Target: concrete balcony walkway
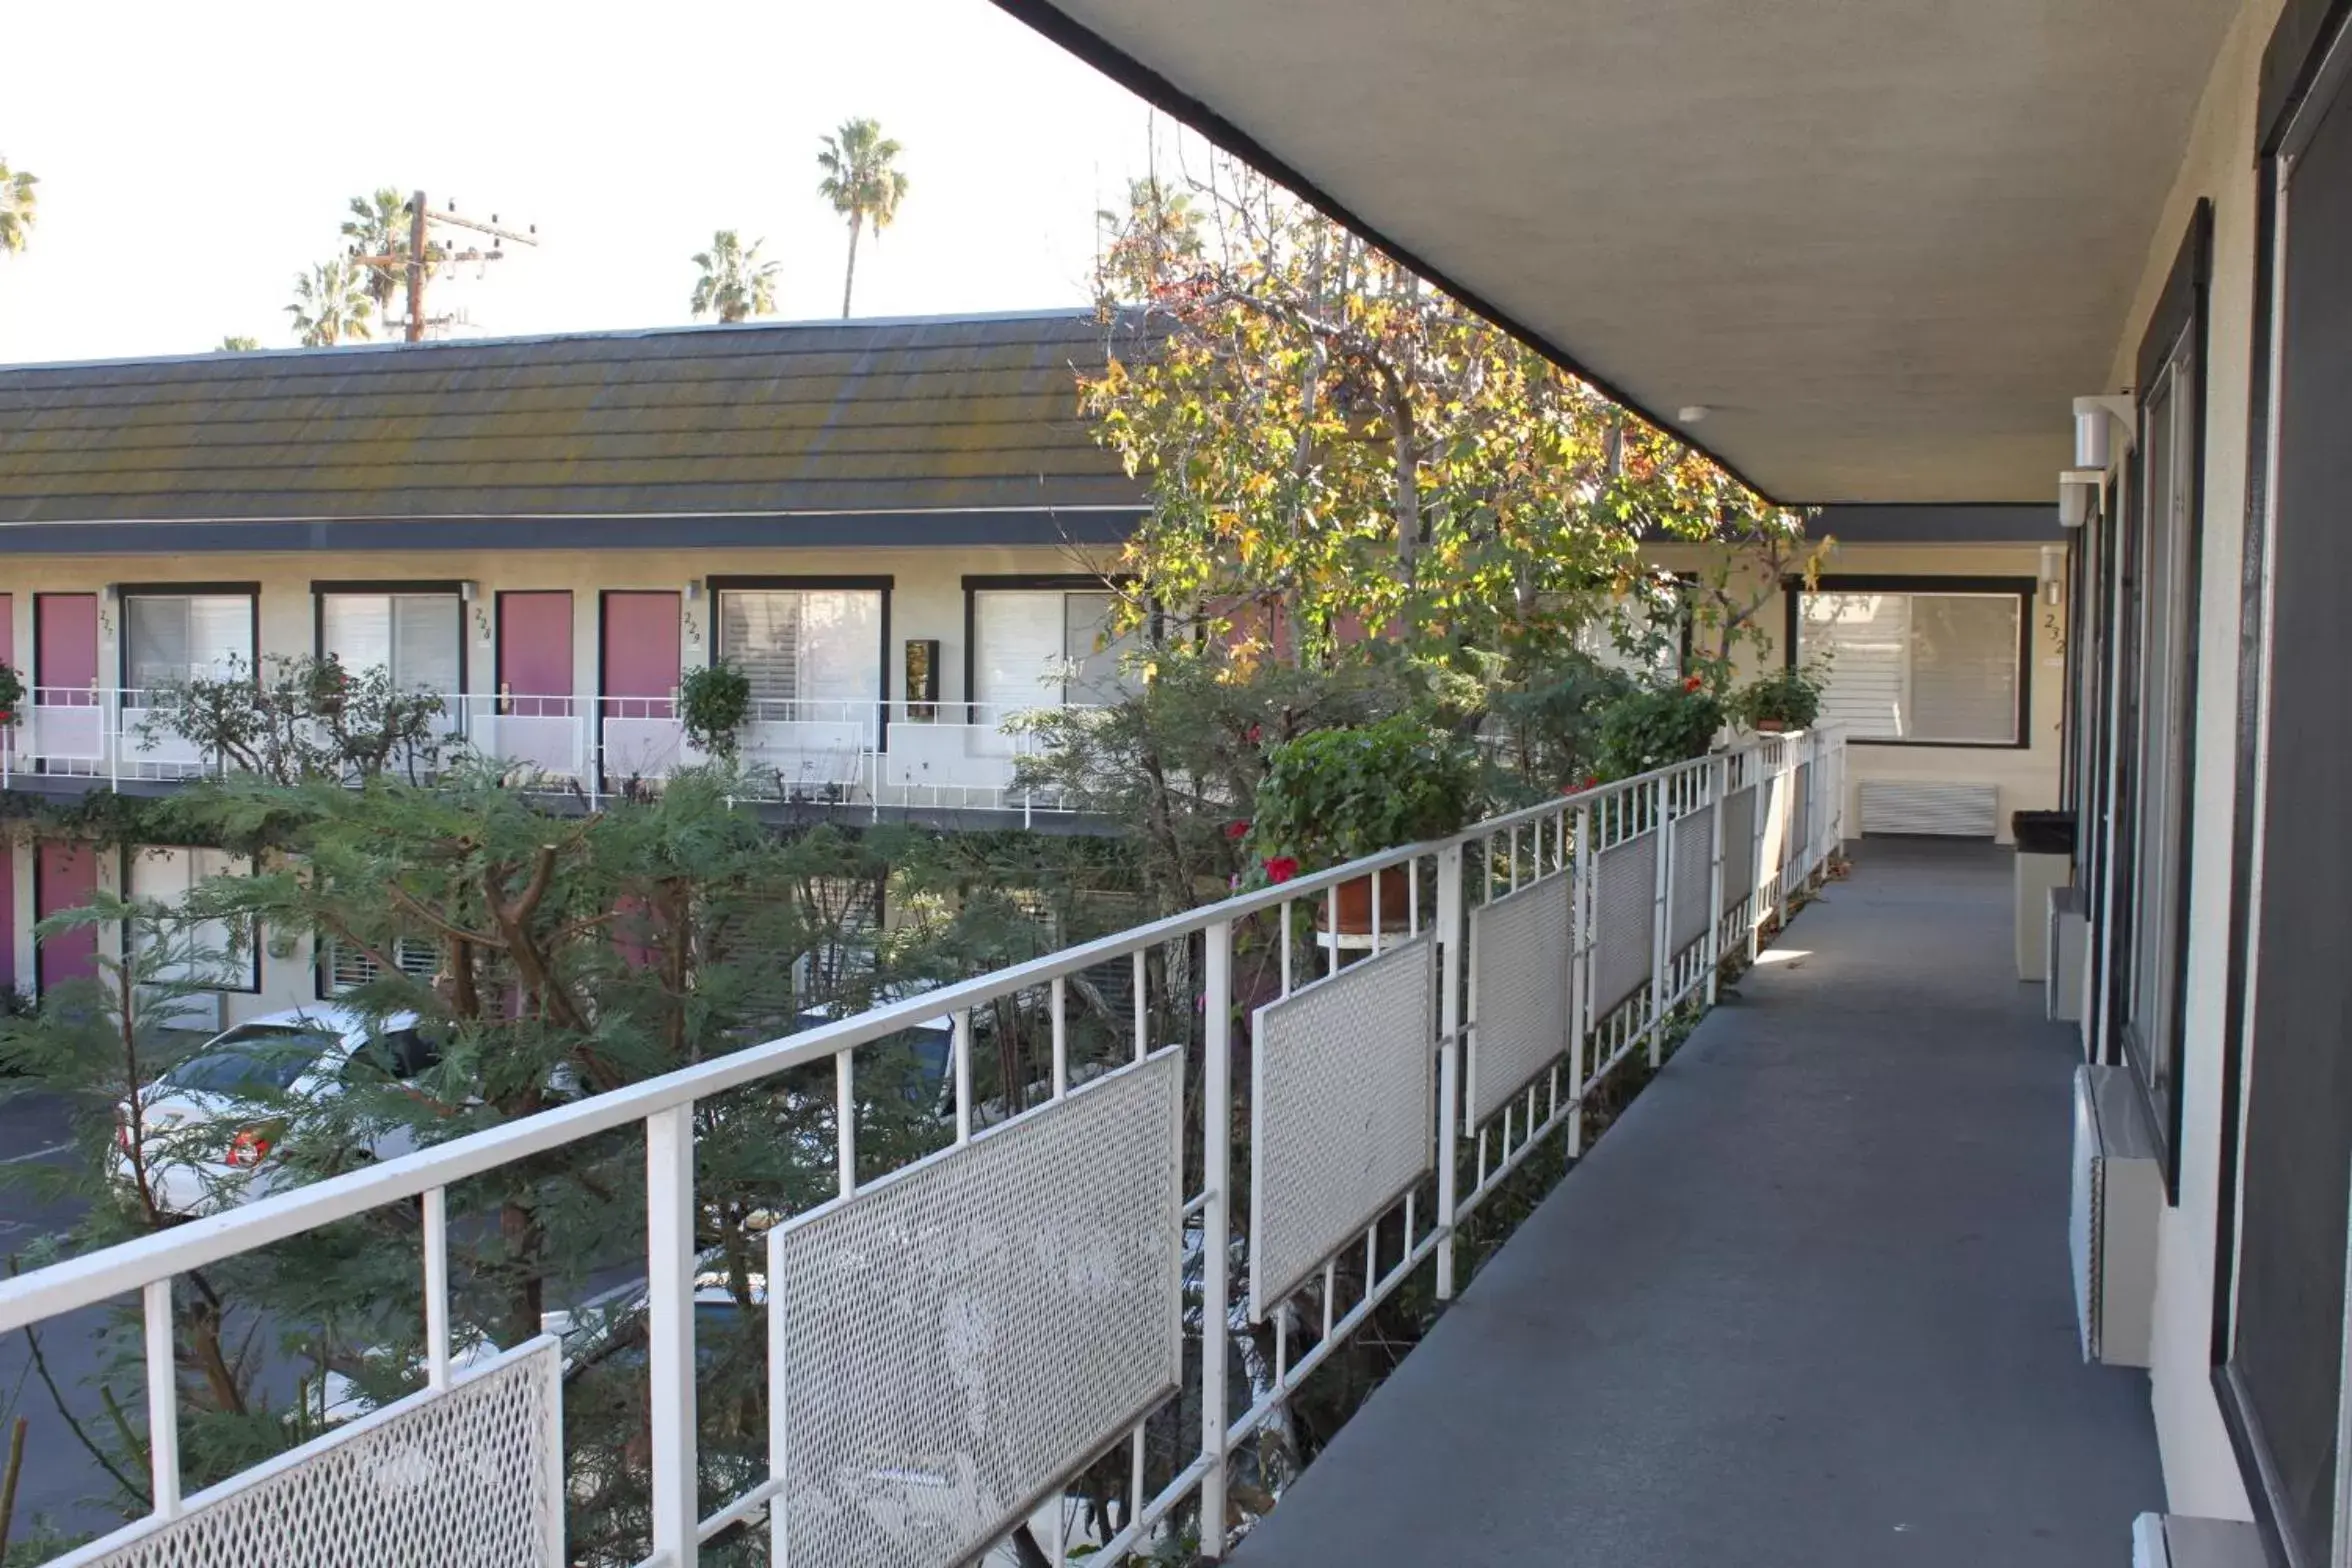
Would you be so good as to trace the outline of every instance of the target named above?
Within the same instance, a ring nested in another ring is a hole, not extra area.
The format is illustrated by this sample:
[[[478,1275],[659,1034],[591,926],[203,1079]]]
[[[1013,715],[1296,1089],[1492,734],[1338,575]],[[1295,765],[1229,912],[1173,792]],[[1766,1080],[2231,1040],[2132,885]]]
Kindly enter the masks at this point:
[[[1774,1568],[2067,1568],[2128,1561],[2131,1517],[2163,1501],[2144,1375],[2080,1362],[2065,1245],[2073,1030],[2041,1020],[2039,988],[2018,984],[2012,965],[2008,852],[1978,846],[1876,840],[1858,850],[1856,872],[1795,921],[1777,948],[1471,1285],[1433,1333],[1230,1558],[1244,1568],[1474,1568],[1487,1564]]]

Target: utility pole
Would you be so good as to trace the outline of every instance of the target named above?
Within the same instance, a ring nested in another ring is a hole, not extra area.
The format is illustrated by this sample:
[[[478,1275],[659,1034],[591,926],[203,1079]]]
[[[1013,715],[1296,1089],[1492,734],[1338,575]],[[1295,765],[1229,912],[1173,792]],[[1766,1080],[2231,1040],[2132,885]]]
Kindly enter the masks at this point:
[[[500,227],[495,212],[488,223],[457,216],[453,202],[446,213],[431,212],[425,191],[413,192],[409,206],[410,231],[406,254],[352,255],[352,262],[384,270],[399,266],[405,269],[407,288],[407,317],[404,336],[409,343],[421,342],[430,320],[425,313],[425,288],[434,266],[468,262],[485,264],[504,258],[500,242],[535,247],[539,244],[534,224],[522,233]],[[494,243],[488,251],[472,245],[463,251],[451,250],[436,254],[431,237],[432,224],[460,228],[490,236]]]

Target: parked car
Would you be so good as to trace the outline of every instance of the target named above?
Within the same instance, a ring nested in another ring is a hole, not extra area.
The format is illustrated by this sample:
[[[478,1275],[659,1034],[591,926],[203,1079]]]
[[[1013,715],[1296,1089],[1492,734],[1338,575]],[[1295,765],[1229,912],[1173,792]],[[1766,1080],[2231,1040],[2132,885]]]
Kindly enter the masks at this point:
[[[440,1060],[435,1034],[413,1014],[395,1013],[374,1020],[346,1006],[322,1003],[259,1017],[221,1032],[158,1077],[140,1096],[138,1123],[148,1183],[158,1205],[170,1213],[200,1215],[243,1204],[272,1190],[289,1174],[285,1145],[301,1113],[349,1092],[354,1086],[411,1083]],[[116,1141],[110,1157],[110,1176],[127,1188],[133,1183],[131,1100],[127,1098],[116,1107]],[[359,1153],[374,1160],[395,1157],[415,1147],[411,1129],[391,1121],[371,1131]]]

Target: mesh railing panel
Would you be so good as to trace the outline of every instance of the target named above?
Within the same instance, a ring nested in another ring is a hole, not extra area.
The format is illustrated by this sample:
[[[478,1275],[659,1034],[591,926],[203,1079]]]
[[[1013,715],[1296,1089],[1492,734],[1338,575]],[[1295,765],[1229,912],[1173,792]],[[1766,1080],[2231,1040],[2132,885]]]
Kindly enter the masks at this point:
[[[1708,805],[1677,819],[1673,827],[1673,861],[1670,869],[1669,910],[1670,952],[1677,954],[1705,935],[1710,921],[1709,901],[1712,878],[1712,838],[1716,807]]]
[[[1090,1084],[1057,1103],[891,1176],[792,1225],[780,1242],[782,1289],[771,1289],[771,1310],[782,1314],[786,1423],[779,1457],[790,1564],[818,1568],[941,1568],[973,1558],[1075,1469],[1124,1433],[1176,1388],[1181,1366],[1181,1051],[1170,1050]]]
[[[1474,1029],[1471,1038],[1469,1096],[1473,1124],[1485,1121],[1543,1068],[1566,1051],[1571,943],[1570,876],[1556,873],[1471,911]]]
[[[1728,913],[1741,908],[1744,900],[1754,891],[1755,855],[1754,836],[1756,800],[1756,787],[1751,785],[1728,793],[1722,804],[1724,815],[1723,842],[1723,912]]]
[[[1654,830],[1606,850],[1597,857],[1595,913],[1597,942],[1594,964],[1594,1019],[1605,1017],[1652,978],[1658,837]]]
[[[190,1512],[109,1549],[104,1541],[59,1563],[124,1568],[395,1568],[426,1564],[479,1568],[547,1568],[562,1562],[562,1505],[560,1475],[560,1345],[552,1337],[536,1340],[456,1383],[443,1395],[406,1401],[323,1436],[190,1502]]]
[[[1791,848],[1789,858],[1799,864],[1803,864],[1817,838],[1811,762],[1799,764],[1794,773],[1793,804],[1790,819],[1792,825],[1790,833]]]
[[[1436,977],[1433,938],[1426,933],[1392,950],[1357,963],[1257,1010],[1253,1039],[1250,1313],[1258,1321],[1432,1169]]]

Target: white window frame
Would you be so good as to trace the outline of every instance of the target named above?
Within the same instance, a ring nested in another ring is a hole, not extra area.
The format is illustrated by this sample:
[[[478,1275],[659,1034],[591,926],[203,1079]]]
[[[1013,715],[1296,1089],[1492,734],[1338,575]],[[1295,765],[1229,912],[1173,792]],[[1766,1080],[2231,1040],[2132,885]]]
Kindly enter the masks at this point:
[[[890,585],[882,580],[721,580],[712,584],[711,646],[714,659],[729,659],[729,609],[746,596],[793,596],[798,600],[791,694],[761,693],[755,680],[752,697],[756,717],[761,703],[791,703],[796,716],[824,719],[836,716],[823,712],[800,714],[799,705],[837,704],[878,707],[887,699]],[[861,658],[855,666],[860,678],[858,690],[850,692],[813,692],[807,689],[810,600],[824,597],[871,598],[874,635],[870,663]]]
[[[241,661],[243,672],[250,678],[257,667],[257,590],[250,584],[192,584],[188,585],[143,585],[118,591],[119,631],[117,654],[118,685],[126,691],[152,691],[160,681],[145,678],[132,666],[133,648],[132,622],[140,605],[176,603],[193,607],[194,601],[214,601],[221,606],[236,601],[242,642],[224,657],[204,660],[203,673],[210,678],[224,678],[230,671],[231,661]],[[194,661],[160,680],[181,680],[197,678],[199,666]]]
[[[1897,596],[1914,601],[1924,598],[1957,597],[2000,599],[2014,603],[2017,622],[2010,732],[2006,738],[1865,734],[1849,728],[1846,738],[1850,744],[1918,748],[2000,750],[2030,749],[2032,643],[2038,584],[2033,578],[1843,577],[1822,577],[1812,589],[1794,580],[1787,587],[1787,647],[1791,664],[1803,669],[1813,662],[1817,650],[1808,646],[1805,634],[1810,600],[1854,596]],[[1904,650],[1906,687],[1908,691],[1910,648]],[[1915,623],[1907,616],[1906,637],[1913,636]],[[1833,660],[1829,679],[1836,679]],[[1824,719],[1830,717],[1826,701]]]
[[[375,599],[386,601],[386,661],[384,667],[401,688],[454,698],[467,692],[468,638],[465,592],[456,585],[352,582],[313,587],[316,607],[315,655],[322,660],[334,653],[328,636],[332,600]],[[401,676],[402,651],[396,602],[403,600],[447,601],[455,607],[454,684],[446,686],[439,682],[407,682]],[[346,663],[346,668],[355,674],[368,667]]]
[[[130,897],[177,906],[198,884],[219,876],[251,876],[251,858],[201,846],[135,846],[125,850],[124,885]],[[157,975],[159,981],[200,985],[209,990],[257,995],[262,987],[259,931],[250,927],[241,934],[225,932],[225,943],[231,949],[217,977],[184,972],[181,964],[169,966],[176,972]],[[124,941],[131,954],[137,955],[142,939],[138,921],[125,921]],[[233,946],[243,946],[242,961],[234,955]]]
[[[1134,647],[1138,640],[1134,632],[1113,640],[1104,648],[1072,651],[1069,600],[1074,596],[1108,598],[1115,614],[1120,586],[1097,579],[1065,581],[1013,579],[968,579],[966,585],[969,635],[967,654],[967,699],[976,706],[992,706],[1007,711],[1098,705],[1112,694],[1097,692],[1072,692],[1081,666],[1094,654]],[[1051,668],[1042,667],[1029,700],[1015,702],[982,693],[989,686],[987,650],[982,646],[988,602],[1003,603],[1013,598],[1054,601],[1061,627],[1060,677],[1056,680]],[[1123,676],[1115,681],[1122,693],[1131,685]]]

